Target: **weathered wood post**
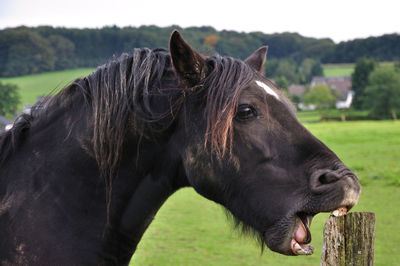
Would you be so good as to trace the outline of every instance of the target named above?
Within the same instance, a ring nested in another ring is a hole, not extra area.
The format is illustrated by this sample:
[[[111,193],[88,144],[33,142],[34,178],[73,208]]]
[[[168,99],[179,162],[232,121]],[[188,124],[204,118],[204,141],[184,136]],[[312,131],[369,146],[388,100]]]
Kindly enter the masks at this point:
[[[365,212],[354,212],[346,215],[337,217],[333,216],[330,216],[324,227],[323,243],[321,261],[320,265],[352,265],[356,266],[363,265],[373,265],[374,255],[375,213]]]

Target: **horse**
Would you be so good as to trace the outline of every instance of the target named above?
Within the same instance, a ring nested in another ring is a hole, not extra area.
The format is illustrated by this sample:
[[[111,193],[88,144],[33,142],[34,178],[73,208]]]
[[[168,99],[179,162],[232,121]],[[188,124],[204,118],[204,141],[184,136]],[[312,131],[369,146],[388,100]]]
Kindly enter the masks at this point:
[[[46,102],[33,108],[31,114],[19,116],[11,129],[0,136],[0,263],[6,265],[127,265],[144,233],[162,204],[176,191],[183,187],[192,187],[201,195],[221,205],[233,215],[240,230],[254,233],[261,244],[276,252],[287,255],[312,255],[310,226],[312,217],[321,212],[347,211],[357,203],[361,189],[356,175],[325,145],[315,137],[298,121],[292,104],[274,84],[262,74],[267,52],[267,46],[261,47],[244,61],[217,55],[204,56],[191,47],[176,30],[169,39],[169,49],[135,48],[131,54],[124,54],[97,68],[92,74],[74,81]]]

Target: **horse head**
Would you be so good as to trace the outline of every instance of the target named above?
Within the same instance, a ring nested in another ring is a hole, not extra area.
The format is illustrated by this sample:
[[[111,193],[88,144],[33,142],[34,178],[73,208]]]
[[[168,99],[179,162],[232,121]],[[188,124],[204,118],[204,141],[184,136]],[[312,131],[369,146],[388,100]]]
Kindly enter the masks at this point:
[[[244,62],[236,59],[219,57],[204,58],[187,44],[177,32],[173,32],[170,42],[170,52],[174,68],[185,89],[189,91],[186,101],[187,110],[178,134],[181,145],[177,152],[180,154],[186,177],[191,186],[201,195],[222,205],[234,216],[237,224],[242,226],[243,230],[255,232],[262,244],[266,244],[271,250],[288,255],[312,254],[313,250],[309,244],[311,240],[310,227],[312,217],[321,212],[330,212],[341,208],[347,210],[356,204],[360,193],[360,187],[357,176],[349,170],[331,150],[309,132],[297,119],[292,105],[273,83],[261,74],[262,67],[265,61],[267,47],[261,47]]]

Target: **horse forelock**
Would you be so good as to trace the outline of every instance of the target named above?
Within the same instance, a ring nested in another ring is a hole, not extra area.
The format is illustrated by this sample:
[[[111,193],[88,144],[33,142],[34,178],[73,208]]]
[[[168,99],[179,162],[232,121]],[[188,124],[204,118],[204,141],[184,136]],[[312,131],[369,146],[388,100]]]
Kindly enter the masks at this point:
[[[224,156],[227,150],[231,152],[233,133],[233,121],[237,109],[240,93],[255,79],[255,72],[246,64],[242,61],[228,57],[213,56],[208,59],[208,64],[213,66],[211,72],[204,81],[204,86],[207,91],[207,100],[205,110],[205,116],[207,120],[207,125],[205,141],[205,146],[209,145],[212,152],[219,157]]]

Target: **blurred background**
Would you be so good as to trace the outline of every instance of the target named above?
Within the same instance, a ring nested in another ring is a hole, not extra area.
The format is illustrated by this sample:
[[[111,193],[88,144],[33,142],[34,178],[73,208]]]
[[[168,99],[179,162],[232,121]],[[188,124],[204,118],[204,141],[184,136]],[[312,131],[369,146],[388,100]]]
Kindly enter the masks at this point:
[[[400,258],[400,124],[397,120],[400,116],[400,23],[398,17],[399,4],[395,1],[339,1],[331,2],[313,0],[305,1],[259,1],[231,2],[207,0],[196,2],[174,0],[166,1],[99,1],[1,0],[0,5],[0,131],[8,130],[17,114],[28,113],[33,104],[43,102],[75,79],[89,74],[115,56],[133,51],[134,47],[167,48],[171,31],[178,29],[188,43],[206,55],[218,54],[244,59],[263,44],[269,46],[265,75],[276,83],[296,105],[298,118],[309,130],[329,146],[359,177],[363,187],[362,197],[353,211],[370,211],[376,213],[375,265],[399,265]],[[252,239],[240,236],[232,229],[222,207],[199,196],[192,189],[186,188],[173,195],[161,209],[143,238],[132,260],[131,265],[318,265],[320,260],[323,226],[329,214],[321,214],[316,217],[311,228],[316,253],[308,257],[286,257],[267,250],[260,257],[260,249]]]

